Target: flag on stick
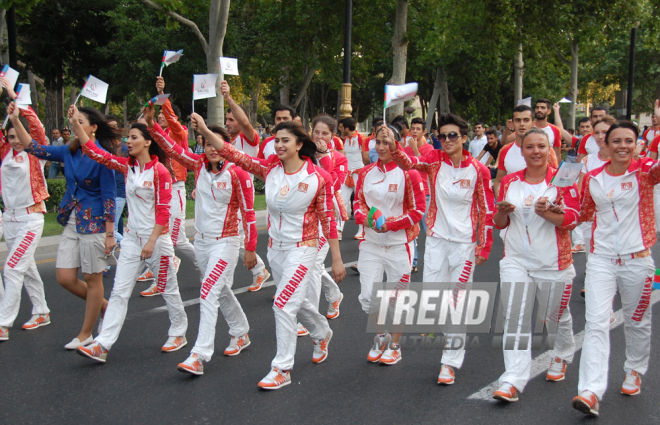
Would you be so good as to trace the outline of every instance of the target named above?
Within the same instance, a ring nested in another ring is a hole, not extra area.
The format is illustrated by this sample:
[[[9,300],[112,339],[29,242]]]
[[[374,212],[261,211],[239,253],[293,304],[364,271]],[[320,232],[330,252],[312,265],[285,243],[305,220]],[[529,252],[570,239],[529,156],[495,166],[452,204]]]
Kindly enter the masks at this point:
[[[193,100],[197,100],[202,99],[216,97],[216,85],[218,74],[195,74],[193,81]]]
[[[416,96],[418,88],[418,83],[411,83],[403,85],[385,85],[384,109],[395,105],[400,104],[412,99]]]
[[[517,106],[521,105],[525,105],[530,107],[531,109],[532,105],[532,97],[528,97],[518,100],[517,105]]]
[[[147,107],[157,105],[162,105],[166,102],[170,95],[171,94],[161,94],[163,95],[158,95],[153,98],[146,103],[145,103],[144,107]]]
[[[367,218],[367,223],[370,228],[375,229],[381,229],[385,222],[386,218],[378,208],[372,207],[369,212]]]
[[[0,77],[3,77],[8,80],[12,88],[16,85],[18,77],[19,77],[19,72],[15,70],[8,65],[4,65],[4,66],[0,72]]]
[[[656,269],[653,281],[653,289],[660,289],[660,269]]]
[[[81,92],[76,99],[74,103],[76,105],[81,95],[97,102],[105,104],[106,103],[107,93],[109,85],[101,80],[95,77],[90,74]]]
[[[573,103],[572,100],[569,99],[565,97],[564,97],[557,103]]]
[[[224,57],[220,57],[221,73],[224,75],[239,75],[237,63],[237,59],[235,58]]]
[[[164,51],[164,55],[163,56],[159,74],[159,76],[162,76],[162,71],[165,66],[168,66],[178,61],[183,55],[183,49],[176,51]]]
[[[17,96],[15,100],[17,105],[22,106],[32,105],[30,84],[19,83],[17,88],[15,92],[16,92]]]

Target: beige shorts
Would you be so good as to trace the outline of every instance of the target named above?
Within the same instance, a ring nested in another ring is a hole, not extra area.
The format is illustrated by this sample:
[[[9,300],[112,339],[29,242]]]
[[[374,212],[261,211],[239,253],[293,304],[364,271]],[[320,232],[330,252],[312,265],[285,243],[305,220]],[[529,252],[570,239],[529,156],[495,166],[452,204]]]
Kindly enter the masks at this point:
[[[110,262],[105,256],[105,233],[89,234],[81,234],[76,231],[75,214],[73,211],[63,232],[58,248],[56,268],[65,268],[67,269],[80,268],[83,273],[90,274],[101,273]]]

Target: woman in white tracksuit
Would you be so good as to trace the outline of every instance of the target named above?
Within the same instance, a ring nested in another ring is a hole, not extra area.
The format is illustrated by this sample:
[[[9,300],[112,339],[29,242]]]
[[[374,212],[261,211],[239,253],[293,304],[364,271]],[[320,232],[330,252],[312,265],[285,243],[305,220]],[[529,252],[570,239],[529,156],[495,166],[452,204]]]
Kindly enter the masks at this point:
[[[232,163],[223,160],[208,142],[204,141],[205,153],[201,155],[189,152],[167,136],[160,126],[153,121],[154,109],[146,107],[143,111],[151,135],[168,156],[196,173],[195,231],[195,251],[197,262],[204,272],[200,295],[200,324],[197,340],[188,359],[178,365],[178,371],[199,375],[204,373],[203,362],[209,362],[214,352],[215,333],[219,308],[228,323],[231,341],[224,354],[230,356],[236,356],[251,343],[248,336],[249,324],[246,316],[232,289],[234,271],[238,261],[240,244],[239,227],[241,221],[247,236],[244,243],[246,251],[245,265],[249,268],[254,267],[257,261],[255,252],[257,241],[256,219],[253,207],[252,181],[248,173]],[[213,131],[226,142],[230,142],[230,136],[223,127],[211,127]],[[238,221],[239,213],[242,219]]]
[[[242,153],[209,130],[199,114],[193,114],[191,118],[198,131],[218,150],[220,156],[264,180],[269,220],[268,259],[277,288],[273,305],[276,323],[277,353],[271,364],[271,370],[258,384],[260,388],[275,390],[291,383],[290,370],[293,366],[297,335],[296,330],[297,316],[309,331],[314,343],[313,363],[320,363],[327,358],[329,342],[332,336],[327,320],[307,298],[308,285],[312,277],[318,251],[319,221],[333,256],[333,273],[336,281],[340,282],[345,274],[338,243],[336,225],[333,217],[332,180],[328,173],[314,164],[317,160],[317,153],[322,154],[318,161],[323,163],[326,170],[332,169],[332,161],[326,152],[319,152],[315,144],[299,125],[293,122],[282,122],[276,128],[275,150],[278,157],[272,155],[267,159],[258,159]]]
[[[19,111],[27,119],[30,129],[29,135],[19,120],[18,113],[19,108],[10,104],[11,121],[6,128],[6,137],[0,141],[0,149],[2,185],[2,197],[5,208],[2,218],[2,229],[8,249],[4,270],[4,286],[0,279],[0,341],[8,339],[8,329],[12,327],[19,311],[22,288],[24,284],[32,302],[32,318],[21,327],[29,330],[50,324],[49,310],[45,298],[44,285],[36,266],[34,255],[42,234],[44,225],[45,201],[49,196],[43,171],[45,162],[25,152],[19,137],[30,138],[43,145],[47,144],[44,129],[35,112],[30,107]]]
[[[389,144],[400,139],[395,127],[380,127],[376,134],[376,151],[380,160],[363,168],[358,178],[354,203],[354,210],[357,224],[364,224],[365,234],[364,239],[359,246],[358,268],[360,272],[361,291],[359,300],[365,313],[370,314],[378,310],[378,303],[372,303],[371,297],[374,283],[383,281],[383,272],[387,273],[387,282],[400,282],[397,290],[404,290],[409,285],[414,249],[413,243],[419,232],[419,225],[426,208],[424,185],[418,172],[414,170],[405,171],[397,166],[392,157]],[[399,343],[400,334],[383,333],[375,336],[373,346],[368,355],[369,362],[393,365],[401,361],[401,350]],[[367,219],[370,209],[374,207],[381,211],[386,220],[381,230],[369,227]]]
[[[90,345],[78,347],[77,352],[96,361],[105,363],[108,352],[117,340],[127,313],[128,301],[140,273],[146,264],[156,272],[156,280],[167,306],[171,323],[167,342],[160,348],[164,352],[173,352],[186,345],[187,318],[179,292],[177,279],[173,262],[174,252],[172,240],[168,233],[170,200],[172,192],[171,170],[166,167],[167,157],[153,140],[145,124],[132,124],[127,143],[129,157],[118,157],[99,148],[90,141],[80,126],[78,119],[79,112],[74,105],[69,110],[69,120],[82,145],[83,152],[95,161],[126,176],[126,197],[129,216],[120,256],[118,261],[113,288],[105,315],[102,331]]]
[[[620,393],[631,396],[639,394],[641,389],[641,376],[647,371],[650,354],[651,330],[651,290],[655,268],[650,249],[656,241],[653,192],[654,186],[660,182],[660,164],[649,158],[634,159],[639,130],[630,121],[622,121],[611,126],[605,137],[611,160],[603,166],[590,172],[584,179],[582,190],[582,206],[580,220],[584,222],[593,221],[592,230],[591,252],[588,258],[585,283],[586,325],[579,372],[578,395],[572,400],[573,407],[587,414],[598,415],[599,403],[607,388],[610,346],[609,335],[610,315],[613,298],[618,289],[621,298],[626,346],[625,377]],[[660,107],[656,100],[656,111]]]
[[[435,150],[422,157],[409,157],[399,145],[391,145],[393,159],[403,170],[414,169],[428,174],[431,184],[429,209],[426,220],[428,229],[425,248],[423,276],[423,282],[452,282],[454,294],[465,289],[473,279],[475,267],[484,264],[488,257],[492,246],[492,206],[494,202],[490,173],[487,167],[473,158],[463,146],[467,138],[468,125],[464,120],[454,114],[443,114],[439,120],[439,139],[444,150]],[[444,350],[442,357],[438,383],[442,385],[453,385],[455,378],[454,368],[461,369],[466,350],[462,347],[454,350]],[[447,339],[457,337],[465,341],[465,334],[446,334]]]
[[[510,402],[518,400],[518,392],[522,392],[530,377],[532,360],[531,347],[532,335],[530,330],[522,330],[531,324],[531,320],[524,317],[525,308],[537,298],[541,301],[545,297],[536,295],[549,288],[549,300],[560,300],[557,306],[538,305],[547,309],[545,322],[549,332],[556,331],[551,363],[545,378],[550,381],[561,381],[565,378],[566,364],[572,361],[575,345],[572,329],[572,320],[568,306],[572,289],[572,281],[575,275],[572,258],[570,232],[577,224],[579,205],[578,189],[576,183],[569,187],[556,187],[550,183],[557,170],[548,165],[548,153],[551,148],[547,134],[540,129],[532,128],[524,136],[521,145],[521,152],[528,167],[506,176],[502,181],[493,221],[497,228],[507,230],[504,240],[505,257],[500,261],[501,299],[508,300],[504,322],[503,344],[505,369],[499,380],[499,389],[492,395],[496,399]]]

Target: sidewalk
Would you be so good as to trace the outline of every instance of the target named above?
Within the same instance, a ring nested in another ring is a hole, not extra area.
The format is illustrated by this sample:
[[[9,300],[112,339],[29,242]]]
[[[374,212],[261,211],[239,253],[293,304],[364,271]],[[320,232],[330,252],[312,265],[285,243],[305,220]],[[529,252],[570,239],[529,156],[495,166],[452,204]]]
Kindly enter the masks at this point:
[[[51,258],[55,258],[61,236],[59,235],[41,238],[35,254],[35,257],[38,261]],[[262,210],[260,211],[255,211],[257,227],[258,229],[267,226],[267,210]],[[194,224],[194,219],[186,219],[186,234],[189,238],[193,238],[195,233]],[[0,243],[0,261],[4,264],[7,254],[8,249],[6,243]]]

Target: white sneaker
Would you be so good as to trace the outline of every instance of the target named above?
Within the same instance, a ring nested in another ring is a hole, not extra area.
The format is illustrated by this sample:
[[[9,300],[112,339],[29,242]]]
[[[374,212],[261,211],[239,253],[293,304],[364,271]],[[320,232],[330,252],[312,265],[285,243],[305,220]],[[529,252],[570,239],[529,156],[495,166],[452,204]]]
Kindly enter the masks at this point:
[[[161,295],[161,292],[159,291],[157,282],[154,282],[149,288],[145,290],[140,292],[140,295],[144,297],[150,297],[154,296]]]
[[[174,255],[173,262],[175,269],[175,273],[178,273],[179,267],[180,267],[181,259]]]
[[[251,292],[255,292],[260,290],[265,282],[270,278],[270,274],[265,268],[262,272],[258,274],[253,276],[253,282],[248,289]]]
[[[185,336],[181,336],[177,337],[173,336],[169,336],[167,341],[161,349],[161,351],[166,352],[172,352],[177,351],[187,345],[187,341]]]
[[[493,398],[497,400],[509,402],[518,402],[518,392],[515,386],[505,381],[493,394]]]
[[[331,320],[337,318],[339,315],[339,307],[343,299],[343,293],[340,293],[340,298],[334,302],[333,303],[329,303],[328,306],[326,317]]]
[[[641,390],[641,378],[637,372],[633,370],[627,369],[625,379],[622,385],[621,392],[622,394],[631,396],[640,394]]]
[[[199,376],[204,375],[203,360],[199,358],[197,354],[192,354],[183,362],[177,365],[177,369],[181,372],[189,373]]]
[[[299,337],[309,335],[309,331],[300,323],[298,323],[297,326],[297,336]]]
[[[368,361],[376,363],[379,362],[384,350],[388,347],[391,337],[389,333],[386,334],[376,335],[374,339],[374,345],[369,352],[368,357]]]
[[[241,337],[232,337],[229,346],[224,350],[224,355],[231,356],[239,355],[241,351],[246,348],[251,344],[248,334]]]
[[[78,348],[79,347],[88,345],[92,343],[94,338],[90,335],[86,340],[81,342],[78,338],[74,338],[71,342],[65,345],[64,348],[68,350],[74,350]]]
[[[291,383],[290,371],[283,371],[275,367],[273,367],[269,374],[264,377],[258,384],[259,387],[266,390],[276,390]]]
[[[438,376],[438,384],[443,385],[450,385],[454,384],[455,380],[455,374],[453,368],[450,366],[442,364],[440,372]]]
[[[396,364],[402,359],[401,354],[401,348],[399,344],[390,343],[386,350],[384,350],[379,360],[379,364],[392,365]]]
[[[29,321],[22,325],[22,329],[26,330],[30,330],[38,328],[44,326],[49,325],[51,322],[49,314],[37,314],[32,316]]]
[[[6,341],[10,338],[9,337],[8,327],[6,327],[0,326],[0,341]]]
[[[331,339],[333,335],[333,331],[331,329],[326,336],[326,338],[321,340],[313,340],[314,349],[313,356],[313,363],[320,363],[324,361],[327,357],[328,353],[328,346]]]
[[[551,361],[551,363],[547,371],[546,378],[549,381],[555,381],[553,382],[563,381],[565,378],[566,369],[567,365],[562,359],[558,357],[554,357]]]
[[[341,241],[343,236],[343,232],[341,231],[336,232],[338,233],[338,240]]]

